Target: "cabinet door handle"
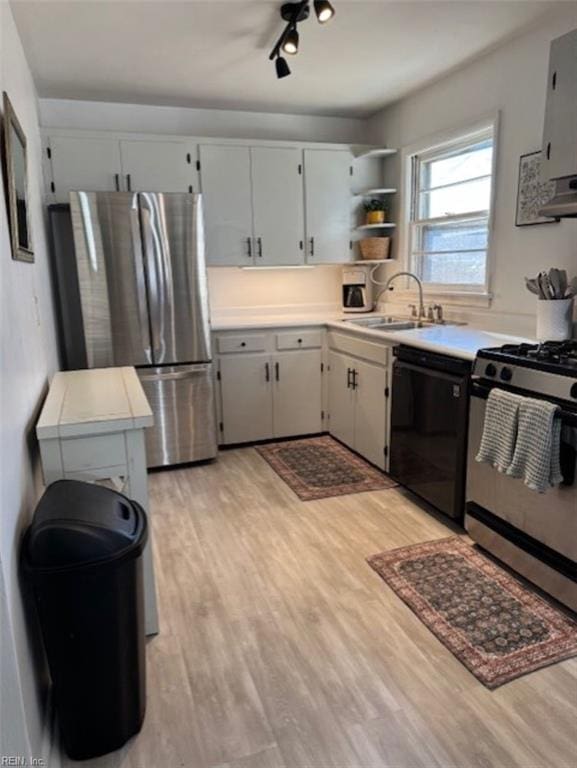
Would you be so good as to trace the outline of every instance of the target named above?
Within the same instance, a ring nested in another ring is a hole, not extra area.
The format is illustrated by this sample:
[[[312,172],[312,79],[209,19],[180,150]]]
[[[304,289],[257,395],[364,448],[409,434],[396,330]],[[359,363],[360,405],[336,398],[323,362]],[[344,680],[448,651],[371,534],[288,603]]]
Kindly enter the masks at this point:
[[[550,159],[551,149],[551,142],[548,142],[546,150],[546,156],[548,160]]]
[[[258,257],[261,258],[263,257],[262,242],[262,238],[260,237],[257,238],[258,252]]]
[[[278,382],[280,379],[280,367],[279,362],[275,362],[275,380]]]
[[[310,237],[310,247],[309,252],[311,257],[314,257],[314,236],[312,237]]]
[[[358,373],[357,369],[353,369],[352,372],[352,387],[355,391],[358,387],[357,379]]]
[[[268,382],[270,381],[270,367],[268,361],[265,365],[265,381]]]
[[[347,388],[351,388],[351,379],[352,369],[348,368],[347,369]]]
[[[115,189],[117,192],[120,191],[120,185],[119,174],[117,173],[115,174],[114,175],[115,185]]]
[[[126,176],[127,190],[130,191],[131,191],[131,174],[127,174]]]
[[[247,254],[248,258],[252,259],[252,240],[251,236],[246,238],[247,244]]]

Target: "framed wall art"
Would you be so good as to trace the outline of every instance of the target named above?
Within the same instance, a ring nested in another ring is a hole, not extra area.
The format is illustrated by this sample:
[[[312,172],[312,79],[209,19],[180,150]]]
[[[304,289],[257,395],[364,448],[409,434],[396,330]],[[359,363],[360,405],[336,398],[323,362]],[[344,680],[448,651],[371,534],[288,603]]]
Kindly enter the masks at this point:
[[[4,165],[6,172],[6,186],[12,254],[12,258],[19,261],[34,262],[34,256],[30,223],[30,213],[28,187],[27,162],[27,145],[26,138],[7,94],[3,92],[3,111]]]
[[[541,163],[541,150],[520,156],[519,169],[516,214],[515,224],[519,227],[539,224],[556,223],[560,220],[539,215],[540,208],[548,202],[555,195],[555,182],[543,182],[540,175]]]

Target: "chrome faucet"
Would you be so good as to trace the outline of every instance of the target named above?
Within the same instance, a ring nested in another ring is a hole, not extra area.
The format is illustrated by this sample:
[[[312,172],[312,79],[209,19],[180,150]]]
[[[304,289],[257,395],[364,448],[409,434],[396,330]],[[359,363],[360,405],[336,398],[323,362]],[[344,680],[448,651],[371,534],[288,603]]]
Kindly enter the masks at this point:
[[[419,294],[419,308],[417,318],[419,321],[425,318],[426,312],[423,297],[423,289],[421,280],[413,273],[408,271],[400,271],[391,276],[386,282],[381,290],[377,295],[375,301],[375,308],[378,304],[378,302],[382,294],[389,290],[390,285],[393,280],[400,276],[407,276],[413,278],[417,283]]]

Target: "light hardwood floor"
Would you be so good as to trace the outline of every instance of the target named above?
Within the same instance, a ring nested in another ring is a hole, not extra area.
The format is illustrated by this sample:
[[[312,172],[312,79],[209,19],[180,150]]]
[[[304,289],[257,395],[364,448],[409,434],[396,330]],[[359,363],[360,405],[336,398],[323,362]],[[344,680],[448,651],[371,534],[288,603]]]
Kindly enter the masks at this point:
[[[434,768],[576,768],[577,658],[543,669],[492,692],[484,688],[443,646],[367,565],[364,558],[380,551],[455,534],[457,530],[421,508],[409,496],[395,489],[302,503],[251,447],[223,452],[215,464],[152,474],[150,482],[161,634],[148,643],[148,709],[142,733],[116,754],[83,764],[88,768]]]

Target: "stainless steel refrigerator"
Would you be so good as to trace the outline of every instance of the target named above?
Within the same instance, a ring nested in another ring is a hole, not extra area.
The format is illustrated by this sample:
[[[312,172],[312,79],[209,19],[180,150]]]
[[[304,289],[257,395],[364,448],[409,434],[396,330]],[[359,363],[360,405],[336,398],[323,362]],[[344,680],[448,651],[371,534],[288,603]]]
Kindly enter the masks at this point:
[[[146,434],[148,467],[158,467],[213,458],[217,452],[217,439],[201,197],[197,195],[142,192],[72,192],[67,220],[65,206],[53,206],[51,212],[57,281],[61,305],[66,309],[61,320],[67,357],[67,367],[135,366],[154,414],[155,424]],[[70,229],[73,235],[74,257],[70,252]]]

